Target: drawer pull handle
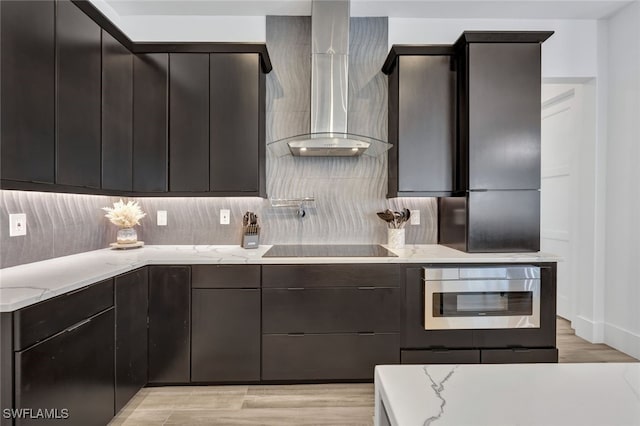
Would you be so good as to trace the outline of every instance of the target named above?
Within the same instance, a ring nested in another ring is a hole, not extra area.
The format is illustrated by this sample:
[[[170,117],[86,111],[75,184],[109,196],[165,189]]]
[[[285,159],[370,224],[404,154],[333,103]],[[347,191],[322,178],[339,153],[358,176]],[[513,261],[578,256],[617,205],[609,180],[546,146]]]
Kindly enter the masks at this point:
[[[91,320],[90,318],[89,318],[74,325],[66,329],[65,332],[69,332],[73,331],[86,324],[92,321]]]
[[[305,290],[304,288],[296,287],[290,287],[292,288],[287,288],[288,291],[300,291]]]
[[[359,332],[356,334],[361,335],[367,336],[374,335],[375,335],[375,332]]]
[[[369,286],[364,286],[362,287],[358,287],[358,290],[375,290],[376,288],[377,287]]]
[[[305,335],[305,333],[287,333],[287,336],[296,337],[304,337]]]

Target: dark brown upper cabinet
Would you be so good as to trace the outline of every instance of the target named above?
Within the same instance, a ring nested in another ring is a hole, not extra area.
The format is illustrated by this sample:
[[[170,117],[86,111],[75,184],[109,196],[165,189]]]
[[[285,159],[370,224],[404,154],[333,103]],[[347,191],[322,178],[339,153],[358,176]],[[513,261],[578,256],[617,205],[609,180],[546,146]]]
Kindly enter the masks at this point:
[[[453,47],[433,46],[412,46],[394,45],[382,70],[389,75],[389,112],[388,141],[393,145],[389,151],[387,197],[410,196],[433,196],[450,195],[453,190],[453,174],[456,133],[456,76],[454,51]]]
[[[110,34],[103,30],[102,37],[102,189],[132,191],[132,184],[133,92],[133,54]]]
[[[264,127],[265,105],[265,78],[260,67],[260,56],[255,53],[218,53],[210,55],[210,188],[210,192],[229,195],[265,196],[265,131]]]
[[[133,132],[133,191],[138,192],[168,192],[168,154],[168,113],[168,53],[156,53],[154,54],[139,54],[134,57]]]
[[[169,90],[169,191],[202,192],[209,191],[209,54],[203,53],[171,53],[169,57],[170,69]]]
[[[465,32],[455,44],[460,62],[459,71],[459,146],[457,190],[462,191],[485,190],[527,190],[540,188],[540,136],[541,122],[540,113],[541,91],[541,45],[553,32]]]
[[[101,184],[101,28],[69,0],[59,0],[56,4],[56,71],[57,83],[56,106],[56,184],[94,188],[100,188]]]
[[[49,1],[0,1],[1,24],[0,28],[1,76],[1,176],[3,180],[48,183],[54,183],[55,126],[54,122],[55,100],[55,36],[54,32],[55,18],[54,3]]]
[[[134,43],[89,2],[76,0],[36,1],[9,1],[0,1],[1,37],[1,169],[2,189],[10,189],[116,195],[183,196],[266,196],[265,166],[265,75],[272,69],[265,43]]]

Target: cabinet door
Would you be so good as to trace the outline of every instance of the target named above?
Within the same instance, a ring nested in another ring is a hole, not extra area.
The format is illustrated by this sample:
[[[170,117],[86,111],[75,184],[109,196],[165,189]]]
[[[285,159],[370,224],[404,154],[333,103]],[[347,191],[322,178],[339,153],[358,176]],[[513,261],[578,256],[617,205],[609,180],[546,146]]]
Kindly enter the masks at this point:
[[[1,26],[0,49],[2,55],[1,66],[1,119],[2,125],[0,129],[1,142],[1,179],[54,183],[54,155],[55,145],[54,124],[55,96],[54,92],[55,84],[54,3],[49,1],[0,1]]]
[[[152,266],[149,271],[149,298],[148,313],[149,319],[148,340],[148,379],[149,383],[188,383],[190,379],[190,271],[189,267],[175,266]]]
[[[134,93],[133,116],[133,190],[139,192],[167,192],[167,138],[168,54],[159,54],[139,54],[134,56]]]
[[[147,357],[148,353],[147,340],[148,282],[148,270],[147,267],[116,277],[115,282],[115,387],[115,408],[116,414],[147,382]]]
[[[521,191],[474,191],[468,193],[467,212],[468,221],[467,226],[468,237],[467,252],[532,252],[539,251],[540,243],[540,192],[536,190],[523,190]]]
[[[400,288],[376,288],[372,287],[356,288],[318,288],[263,289],[263,333],[318,333],[363,332],[400,332]]]
[[[490,349],[481,351],[481,359],[483,364],[495,364],[518,363],[558,363],[558,348],[537,348],[533,349],[527,348],[511,348],[509,349]]]
[[[481,361],[480,350],[474,349],[470,349],[466,350],[401,350],[401,364],[477,364]]]
[[[101,28],[69,0],[59,0],[57,4],[56,17],[57,93],[56,100],[56,144],[57,152],[56,183],[66,185],[100,188],[101,150]]]
[[[469,189],[540,189],[540,140],[541,60],[539,43],[471,43],[468,47],[468,127]]]
[[[23,351],[15,353],[16,408],[43,409],[68,409],[68,421],[73,424],[102,426],[108,423],[114,415],[114,313],[113,308],[99,314]],[[15,425],[37,425],[60,424],[63,420],[48,420],[28,419],[16,419]]]
[[[399,343],[398,334],[307,334],[303,335],[263,335],[262,368],[262,380],[372,380],[375,365],[382,364],[399,364]]]
[[[132,191],[132,158],[133,83],[133,54],[103,29],[102,61],[102,188],[106,189],[128,191]]]
[[[264,102],[260,95],[260,80],[261,74],[258,54],[210,54],[210,190],[217,192],[258,192],[260,171],[259,166],[259,137],[261,120],[259,120],[259,102]]]
[[[169,176],[170,180],[169,191],[199,191],[204,192],[209,191],[209,54],[202,54],[179,53],[169,55],[170,67],[169,92]]]
[[[397,156],[398,192],[405,193],[451,192],[453,188],[453,154],[455,139],[455,73],[452,69],[450,56],[439,56],[423,55],[421,56],[399,56],[398,61],[398,87]]]
[[[260,289],[193,289],[192,294],[192,355],[191,382],[260,381]]]

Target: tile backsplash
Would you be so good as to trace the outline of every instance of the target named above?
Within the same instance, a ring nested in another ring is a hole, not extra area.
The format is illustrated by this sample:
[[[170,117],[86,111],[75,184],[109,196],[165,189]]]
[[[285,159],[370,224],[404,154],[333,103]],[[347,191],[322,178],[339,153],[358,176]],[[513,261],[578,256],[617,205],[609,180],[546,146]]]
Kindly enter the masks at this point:
[[[408,198],[386,199],[387,171],[387,156],[351,158],[306,158],[281,156],[279,150],[267,149],[267,193],[274,198],[314,197],[316,201],[307,208],[305,217],[299,218],[294,207],[272,207],[269,200],[258,198],[136,198],[147,215],[137,229],[139,238],[149,244],[240,244],[242,215],[247,209],[257,213],[262,227],[261,240],[263,244],[386,243],[386,225],[375,214],[387,208],[421,210],[421,225],[406,225],[406,243],[428,244],[437,242],[437,207],[435,198]],[[117,201],[115,197],[0,190],[0,268],[107,247],[115,239],[116,227],[109,223],[101,208]],[[267,144],[286,137],[308,132],[310,127],[310,34],[311,22],[309,17],[267,17],[266,38],[274,70],[266,77],[266,130]],[[349,131],[387,141],[387,79],[380,71],[387,53],[387,18],[352,18],[350,32],[349,87]],[[27,213],[27,237],[8,237],[9,213]],[[231,209],[231,225],[219,225],[220,209]],[[156,212],[165,209],[168,214],[168,226],[156,226]]]
[[[110,206],[117,198],[101,196],[1,190],[0,195],[0,267],[6,267],[89,251],[107,247],[109,243],[114,241],[117,229],[105,218],[101,207]],[[9,214],[24,212],[27,216],[27,236],[9,237]]]

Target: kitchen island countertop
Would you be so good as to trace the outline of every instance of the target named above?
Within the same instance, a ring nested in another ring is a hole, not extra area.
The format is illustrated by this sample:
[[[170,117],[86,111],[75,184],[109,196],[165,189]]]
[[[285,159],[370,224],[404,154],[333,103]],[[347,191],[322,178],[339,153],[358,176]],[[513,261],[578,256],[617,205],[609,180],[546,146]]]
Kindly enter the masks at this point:
[[[0,269],[0,312],[10,312],[105,279],[148,265],[213,264],[305,264],[348,263],[399,263],[404,264],[417,263],[421,264],[436,263],[499,263],[556,262],[560,260],[557,256],[545,253],[466,253],[440,245],[407,245],[402,249],[389,249],[398,257],[317,257],[265,258],[261,257],[272,245],[262,245],[256,249],[244,249],[235,245],[203,245],[199,246],[151,245],[139,249],[123,250],[102,249],[23,265]]]
[[[460,425],[489,426],[499,425],[560,426],[628,426],[640,424],[640,363],[604,363],[552,364],[457,365],[427,365],[377,366],[375,372],[376,426],[389,424],[393,426]]]

